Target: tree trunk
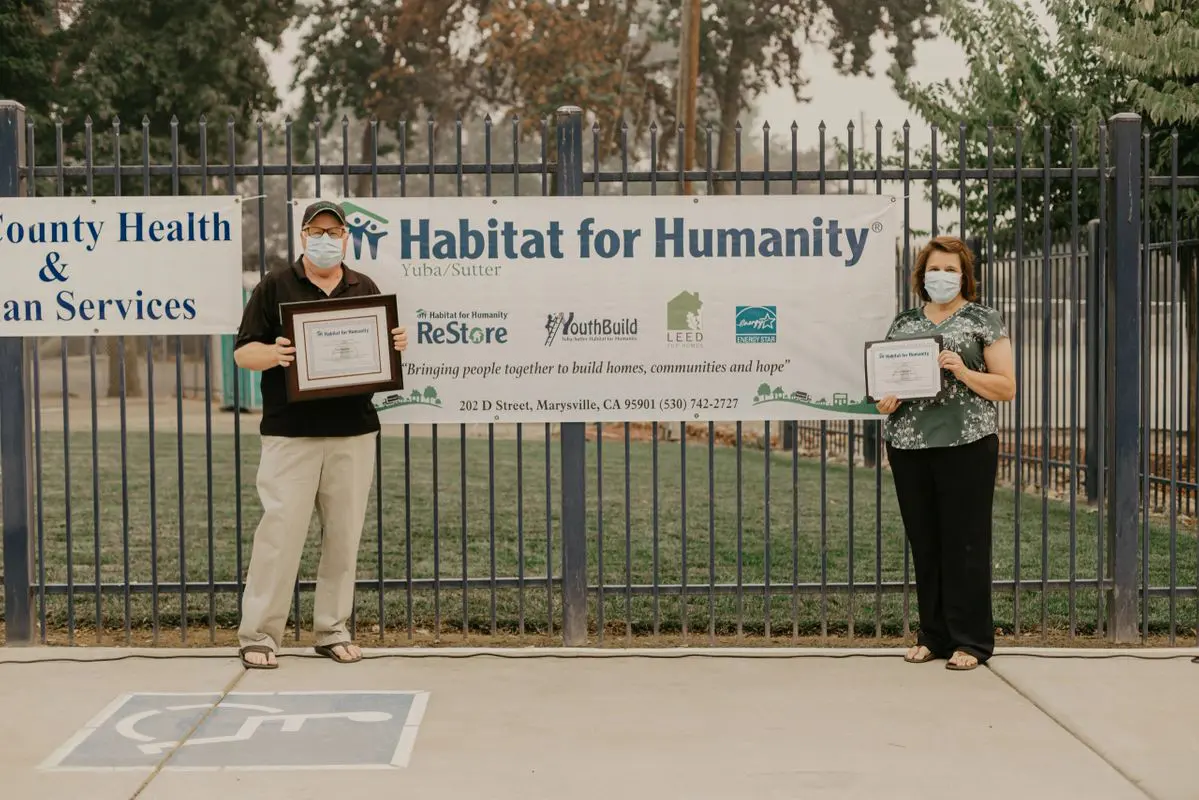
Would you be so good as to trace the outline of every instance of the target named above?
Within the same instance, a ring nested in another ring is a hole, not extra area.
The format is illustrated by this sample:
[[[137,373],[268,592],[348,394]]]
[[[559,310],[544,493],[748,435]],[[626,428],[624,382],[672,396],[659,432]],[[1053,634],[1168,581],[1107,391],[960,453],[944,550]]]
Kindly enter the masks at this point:
[[[126,397],[142,397],[141,372],[138,365],[138,339],[133,337],[125,337],[124,365]],[[107,398],[118,398],[121,394],[121,367],[119,337],[111,336],[106,338],[106,349],[108,360],[108,379]]]
[[[372,129],[369,118],[362,121],[363,129],[361,136],[361,164],[370,165],[374,156],[374,150],[375,138],[372,134]],[[363,174],[356,177],[356,185],[355,194],[359,197],[372,197],[372,176],[368,174]]]
[[[719,89],[718,98],[720,109],[720,137],[717,158],[716,170],[733,170],[736,166],[736,151],[737,133],[736,128],[742,105],[742,79],[746,53],[744,37],[738,36],[733,39],[729,54],[728,65]],[[716,188],[718,194],[733,194],[735,190],[735,181],[717,181]]]

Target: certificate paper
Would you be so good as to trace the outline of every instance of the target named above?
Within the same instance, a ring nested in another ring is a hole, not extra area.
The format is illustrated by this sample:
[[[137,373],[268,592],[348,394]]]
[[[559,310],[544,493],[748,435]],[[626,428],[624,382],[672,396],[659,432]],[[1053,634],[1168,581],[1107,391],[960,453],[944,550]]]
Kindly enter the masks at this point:
[[[301,323],[305,344],[305,371],[307,380],[348,377],[371,378],[383,374],[383,365],[379,345],[379,321],[375,315],[333,320],[305,321]]]
[[[942,373],[938,359],[941,348],[941,336],[901,340],[872,342],[866,344],[865,355],[867,394],[871,402],[876,402],[887,396],[894,396],[901,400],[926,399],[936,397],[942,389]]]

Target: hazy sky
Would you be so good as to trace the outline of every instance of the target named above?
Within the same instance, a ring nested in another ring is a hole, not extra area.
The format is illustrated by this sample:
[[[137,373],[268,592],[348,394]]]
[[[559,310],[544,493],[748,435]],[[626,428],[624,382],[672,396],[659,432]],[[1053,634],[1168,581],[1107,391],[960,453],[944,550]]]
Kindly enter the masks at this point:
[[[857,126],[863,118],[870,130],[880,119],[884,127],[884,147],[890,150],[891,132],[900,128],[905,120],[911,120],[916,127],[922,123],[895,94],[886,73],[889,63],[885,39],[878,37],[873,63],[875,77],[845,77],[837,74],[826,51],[814,46],[805,54],[805,73],[811,81],[803,93],[811,100],[805,103],[797,102],[790,88],[777,88],[769,91],[758,99],[753,125],[758,126],[768,120],[775,129],[789,127],[792,121],[799,123],[799,145],[806,150],[817,143],[817,126],[822,119],[826,122],[830,139],[835,133],[844,139],[846,124],[852,120]],[[919,44],[916,50],[916,63],[910,75],[919,83],[962,78],[966,73],[963,50],[956,44],[944,37]],[[268,54],[268,61],[275,82],[288,110],[297,102],[297,93],[289,89],[294,78],[292,61],[297,52],[299,39],[295,31],[289,31],[280,50]],[[926,225],[927,213],[913,204],[913,225]],[[1048,26],[1049,18],[1038,0],[1029,0],[1039,18]],[[914,130],[913,147],[925,144]]]
[[[814,139],[816,127],[822,118],[832,128],[843,130],[846,123],[852,119],[856,125],[864,113],[868,127],[880,120],[888,131],[899,128],[911,115],[905,104],[896,97],[885,74],[889,63],[885,42],[880,37],[876,44],[876,55],[872,63],[876,77],[844,77],[837,74],[827,53],[818,47],[812,47],[805,57],[805,72],[811,81],[804,93],[812,99],[806,103],[797,102],[789,89],[778,88],[768,92],[758,100],[759,113],[755,122],[759,125],[768,118],[773,127],[789,126],[793,120],[799,122],[801,137],[807,132]],[[963,51],[954,43],[943,38],[920,44],[916,52],[916,64],[912,71],[913,78],[922,83],[964,77]],[[282,50],[268,54],[268,61],[277,87],[290,107],[296,102],[296,93],[289,90],[295,73],[290,65],[298,49],[298,37],[293,30],[285,35]],[[1048,24],[1048,18],[1037,0],[1031,0],[1038,16]]]

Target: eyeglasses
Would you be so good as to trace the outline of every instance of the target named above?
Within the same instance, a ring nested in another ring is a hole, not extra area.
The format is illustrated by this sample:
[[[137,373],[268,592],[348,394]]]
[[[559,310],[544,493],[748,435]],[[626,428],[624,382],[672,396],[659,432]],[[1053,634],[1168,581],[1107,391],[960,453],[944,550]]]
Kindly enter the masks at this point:
[[[334,239],[341,239],[348,233],[344,227],[324,228],[313,226],[303,228],[303,232],[311,237],[315,237],[327,235]]]

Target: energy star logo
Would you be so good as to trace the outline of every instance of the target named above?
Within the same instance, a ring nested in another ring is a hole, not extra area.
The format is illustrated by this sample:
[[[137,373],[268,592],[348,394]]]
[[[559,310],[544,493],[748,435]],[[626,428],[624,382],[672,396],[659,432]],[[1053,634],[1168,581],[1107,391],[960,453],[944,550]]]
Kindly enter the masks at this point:
[[[346,214],[348,228],[351,238],[353,258],[358,261],[362,259],[363,243],[365,239],[371,260],[377,260],[379,241],[388,234],[386,227],[389,221],[363,207],[351,202],[346,201],[341,204]]]
[[[774,343],[777,339],[777,317],[776,306],[772,305],[764,306],[736,306],[735,313],[735,342],[740,343]]]

